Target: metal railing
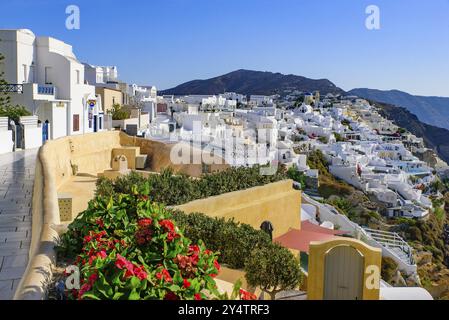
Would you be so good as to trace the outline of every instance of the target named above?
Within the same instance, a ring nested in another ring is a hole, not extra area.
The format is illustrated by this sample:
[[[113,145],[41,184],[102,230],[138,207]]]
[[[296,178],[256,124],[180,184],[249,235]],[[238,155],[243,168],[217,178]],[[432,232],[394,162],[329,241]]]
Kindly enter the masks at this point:
[[[50,86],[38,85],[38,94],[47,95],[54,95],[55,89],[55,87],[54,86]]]
[[[369,234],[372,239],[387,247],[392,248],[398,248],[407,258],[409,264],[414,264],[413,253],[412,249],[408,243],[398,234],[394,232],[391,232],[366,228],[362,229],[368,234]]]
[[[23,85],[21,84],[0,84],[0,92],[5,93],[18,93],[23,94]]]

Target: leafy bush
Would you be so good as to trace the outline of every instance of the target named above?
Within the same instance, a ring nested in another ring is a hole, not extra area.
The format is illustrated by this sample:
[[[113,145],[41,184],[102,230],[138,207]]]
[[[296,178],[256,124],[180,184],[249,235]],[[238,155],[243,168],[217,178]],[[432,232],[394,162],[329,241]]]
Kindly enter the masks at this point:
[[[271,240],[268,234],[260,230],[257,230],[246,224],[241,224],[232,220],[226,220],[223,218],[212,218],[200,213],[187,214],[179,211],[173,213],[173,218],[184,231],[185,235],[194,242],[202,240],[208,248],[214,251],[220,252],[219,262],[228,265],[232,268],[237,269],[243,268],[246,260],[255,249],[261,247],[265,247],[271,244]]]
[[[230,168],[221,172],[204,175],[199,179],[196,179],[183,174],[175,174],[171,168],[165,169],[158,175],[151,175],[147,178],[144,178],[135,172],[112,181],[105,178],[100,178],[97,182],[97,189],[96,194],[103,196],[110,196],[112,190],[117,194],[123,193],[127,194],[134,185],[140,186],[147,185],[148,191],[148,195],[152,201],[167,205],[180,205],[195,200],[246,189],[267,184],[286,179],[287,175],[280,168],[275,175],[260,175],[260,167],[256,166],[251,168],[242,167],[234,168]]]
[[[301,188],[303,191],[306,187],[306,177],[304,173],[300,172],[293,167],[292,167],[288,169],[287,174],[288,177],[296,182],[301,184]]]
[[[300,285],[302,278],[298,259],[294,257],[292,253],[287,249],[277,244],[270,244],[269,246],[261,247],[254,250],[245,264],[246,278],[249,285],[253,287],[259,287],[270,296],[273,301],[277,293],[286,290],[295,289]]]
[[[123,107],[122,106],[118,104],[114,104],[113,107],[113,109],[109,112],[112,116],[112,119],[115,120],[122,120],[129,119],[131,114],[130,111],[123,109]]]
[[[176,300],[180,299],[199,300],[211,295],[218,295],[214,278],[218,274],[220,267],[217,260],[217,254],[207,250],[201,240],[194,244],[185,236],[172,220],[171,212],[150,201],[144,191],[134,186],[131,194],[122,194],[117,197],[97,197],[89,203],[88,208],[70,224],[68,232],[61,237],[61,244],[57,249],[58,253],[66,258],[74,259],[74,263],[80,268],[81,289],[68,292],[69,298],[76,299],[125,299],[136,300],[159,299]]]
[[[4,105],[6,106],[0,106],[0,117],[8,117],[12,120],[13,120],[17,123],[19,122],[19,118],[23,116],[28,116],[32,114],[23,106],[15,105],[17,106]]]

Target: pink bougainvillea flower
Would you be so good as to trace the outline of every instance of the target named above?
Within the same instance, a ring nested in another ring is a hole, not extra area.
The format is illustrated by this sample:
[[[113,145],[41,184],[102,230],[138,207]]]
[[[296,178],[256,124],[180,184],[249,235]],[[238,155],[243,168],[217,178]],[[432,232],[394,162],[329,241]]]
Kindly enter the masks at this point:
[[[104,259],[108,256],[107,255],[106,251],[103,250],[99,252],[98,255],[100,258]]]
[[[127,270],[132,271],[133,270],[133,266],[132,263],[125,258],[119,254],[117,254],[117,258],[115,264],[118,269],[122,269],[126,268]]]
[[[142,280],[147,279],[147,274],[143,269],[143,267],[135,266],[133,271],[135,276],[137,276],[142,282]]]

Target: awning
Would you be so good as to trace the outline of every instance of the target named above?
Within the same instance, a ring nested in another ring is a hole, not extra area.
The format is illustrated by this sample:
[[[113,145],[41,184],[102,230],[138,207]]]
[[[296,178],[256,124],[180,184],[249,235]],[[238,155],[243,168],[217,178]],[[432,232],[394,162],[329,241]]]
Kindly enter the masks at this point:
[[[313,224],[307,221],[304,221],[301,226],[302,230],[292,229],[283,235],[279,237],[274,239],[274,242],[278,243],[284,247],[296,250],[307,253],[309,252],[309,246],[311,242],[316,241],[326,241],[340,238],[335,235],[342,235],[348,232],[343,231],[333,230],[321,227]]]

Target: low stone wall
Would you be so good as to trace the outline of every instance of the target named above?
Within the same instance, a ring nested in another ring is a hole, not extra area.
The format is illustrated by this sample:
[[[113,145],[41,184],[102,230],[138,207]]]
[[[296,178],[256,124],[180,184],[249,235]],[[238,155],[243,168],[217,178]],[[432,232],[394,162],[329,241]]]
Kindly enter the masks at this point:
[[[301,193],[293,188],[293,180],[286,180],[267,185],[240,191],[233,192],[190,202],[186,204],[174,207],[187,213],[200,212],[213,217],[223,217],[227,219],[233,218],[237,221],[248,224],[258,230],[263,221],[269,220],[274,226],[273,237],[277,237],[286,233],[291,228],[300,229],[300,221]]]
[[[32,210],[32,237],[29,255],[29,263],[14,296],[14,300],[41,300],[45,298],[45,289],[47,284],[51,281],[52,271],[56,258],[54,247],[58,238],[58,234],[54,228],[59,224],[59,212],[55,180],[55,172],[51,171],[52,160],[45,156],[45,148],[40,148],[36,161],[35,178],[33,191]]]
[[[202,152],[201,150],[194,148],[189,148],[189,145],[184,143],[170,143],[166,144],[161,142],[135,137],[131,137],[121,132],[120,139],[121,146],[139,146],[141,154],[147,154],[148,156],[147,164],[150,170],[155,172],[159,172],[164,168],[170,166],[177,172],[181,172],[194,177],[199,177],[203,172],[203,165],[200,163],[195,163],[193,160],[201,159],[209,155],[207,152]],[[191,163],[179,164],[174,164],[171,160],[171,154],[175,152],[180,146],[184,146],[183,151],[190,151],[189,159],[192,159]],[[217,156],[213,158],[213,163],[209,167],[209,172],[220,171],[230,167],[224,160]]]

